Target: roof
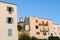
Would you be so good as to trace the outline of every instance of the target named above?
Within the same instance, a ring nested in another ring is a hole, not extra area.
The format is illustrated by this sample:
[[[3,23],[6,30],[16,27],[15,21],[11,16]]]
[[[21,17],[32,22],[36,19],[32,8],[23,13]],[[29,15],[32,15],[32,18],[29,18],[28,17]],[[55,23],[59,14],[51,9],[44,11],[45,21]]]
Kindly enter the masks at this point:
[[[38,17],[38,18],[47,20],[51,20],[53,19],[43,18]]]
[[[55,25],[60,25],[60,24],[52,24]]]
[[[9,4],[16,5],[16,4],[11,3],[7,2],[0,1],[0,2]]]
[[[52,20],[53,19],[44,18],[38,17],[36,18],[48,20]],[[35,16],[30,16],[33,17],[37,17]]]

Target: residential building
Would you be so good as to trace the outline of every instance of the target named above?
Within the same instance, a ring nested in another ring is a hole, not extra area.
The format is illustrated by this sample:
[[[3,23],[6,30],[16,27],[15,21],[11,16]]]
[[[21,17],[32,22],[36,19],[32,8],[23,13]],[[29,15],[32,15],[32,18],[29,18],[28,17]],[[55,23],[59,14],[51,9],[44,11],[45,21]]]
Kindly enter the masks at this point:
[[[59,31],[60,31],[59,29],[60,29],[60,27],[59,27],[60,25],[58,25],[53,24],[52,20],[51,19],[41,18],[40,18],[33,16],[28,17],[30,16],[26,16],[22,25],[22,26],[24,30],[24,31],[29,32],[30,37],[35,37],[39,39],[48,39],[49,36],[53,35],[54,36],[59,36],[60,34],[60,33]],[[53,27],[57,28],[59,28],[57,29],[53,29],[55,28]],[[58,33],[59,33],[59,34],[57,35],[55,34]],[[58,30],[56,31],[54,30]],[[54,32],[55,32],[55,33],[54,34]]]
[[[60,24],[54,24],[52,28],[53,28],[53,36],[59,36],[60,38]]]
[[[16,4],[6,3],[8,2],[1,2],[0,0],[0,40],[18,40],[18,36],[17,23],[17,8]]]

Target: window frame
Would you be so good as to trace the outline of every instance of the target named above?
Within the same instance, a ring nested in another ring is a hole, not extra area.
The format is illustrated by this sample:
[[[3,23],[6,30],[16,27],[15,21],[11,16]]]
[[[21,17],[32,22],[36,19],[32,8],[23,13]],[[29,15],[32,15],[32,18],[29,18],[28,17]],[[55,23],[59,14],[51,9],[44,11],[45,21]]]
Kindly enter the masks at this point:
[[[40,35],[40,32],[36,32],[36,35]]]
[[[6,19],[6,23],[10,24],[13,24],[14,23],[14,19],[11,17],[7,17]],[[11,18],[11,22],[9,23],[9,18]]]
[[[8,29],[8,36],[12,36],[12,29]]]
[[[36,20],[36,23],[38,23],[38,20]]]
[[[38,26],[35,26],[36,29],[38,29]]]
[[[14,10],[14,8],[13,7],[9,7],[8,5],[7,10],[9,12],[13,12]],[[11,8],[10,10],[8,9]]]

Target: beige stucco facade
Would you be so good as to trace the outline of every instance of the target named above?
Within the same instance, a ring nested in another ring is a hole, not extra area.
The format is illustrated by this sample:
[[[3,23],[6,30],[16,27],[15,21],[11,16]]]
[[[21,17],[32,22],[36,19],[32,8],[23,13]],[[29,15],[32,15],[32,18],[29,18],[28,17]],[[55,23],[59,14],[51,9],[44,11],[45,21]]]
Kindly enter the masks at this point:
[[[45,39],[45,38],[48,38],[49,35],[52,33],[52,26],[54,26],[52,25],[52,21],[48,19],[44,19],[44,18],[37,18],[37,17],[33,17],[32,15],[31,17],[28,18],[29,19],[29,24],[28,24],[28,22],[26,21],[28,26],[29,25],[29,27],[30,28],[29,31],[30,31],[30,35],[32,38],[33,36],[39,39]],[[45,28],[46,31],[46,35],[43,34],[44,30],[43,28]],[[38,26],[38,29],[36,29],[36,26]],[[44,23],[41,23],[44,22]],[[47,26],[46,23],[47,23]],[[25,29],[26,29],[26,26]],[[39,32],[37,33],[37,32]],[[48,22],[48,23],[47,23]],[[26,24],[25,25],[26,25]],[[28,29],[28,28],[27,28]]]
[[[14,4],[12,4],[4,2],[0,2],[0,40],[18,40],[18,36],[17,25],[17,6]],[[14,23],[10,24],[6,22],[7,18],[8,17],[9,17],[13,18],[13,22]],[[13,7],[14,9],[13,13],[12,11],[10,15],[8,11],[7,12],[7,7]],[[8,36],[8,29],[12,29],[10,30],[9,30],[11,34],[10,33],[10,36]],[[11,33],[11,32],[12,32],[13,33]],[[11,35],[12,35],[13,36],[11,36]]]
[[[53,27],[53,36],[59,36],[60,38],[60,25],[58,24],[54,24]]]
[[[30,35],[33,36],[37,37],[39,39],[41,38],[41,39],[47,38],[52,33],[52,26],[54,26],[52,25],[52,21],[47,19],[43,19],[44,18],[30,17]],[[43,28],[45,28],[46,31],[48,31],[46,32],[46,35],[43,34],[44,29]],[[38,26],[38,29],[36,29],[36,26]],[[37,32],[40,32],[40,34],[37,34]],[[44,23],[42,23],[43,21]],[[45,25],[47,23],[47,25]],[[37,22],[36,21],[37,21]],[[47,22],[48,22],[48,23]],[[33,31],[32,30],[33,30]],[[49,33],[49,34],[48,34]]]
[[[46,19],[46,18],[38,18],[39,17],[31,16],[29,17],[27,16],[27,17],[25,17],[24,22],[22,25],[24,30],[27,32],[29,32],[29,34],[32,38],[33,36],[39,39],[47,39],[49,36],[53,35],[53,36],[59,36],[59,32],[60,32],[60,30],[57,29],[58,27],[60,27],[60,25],[55,25],[55,24],[54,25],[51,19]],[[54,32],[56,32],[57,33],[57,35],[54,34]],[[54,26],[56,29],[54,29]],[[55,31],[55,30],[57,30]]]

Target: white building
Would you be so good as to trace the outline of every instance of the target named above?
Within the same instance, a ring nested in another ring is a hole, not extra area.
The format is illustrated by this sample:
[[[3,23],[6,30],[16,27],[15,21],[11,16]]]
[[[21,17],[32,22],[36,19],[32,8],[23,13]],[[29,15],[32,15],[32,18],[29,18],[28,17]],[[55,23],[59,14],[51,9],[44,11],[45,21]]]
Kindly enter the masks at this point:
[[[0,40],[18,40],[18,36],[17,23],[17,8],[16,4],[13,4],[4,2],[0,2]]]

